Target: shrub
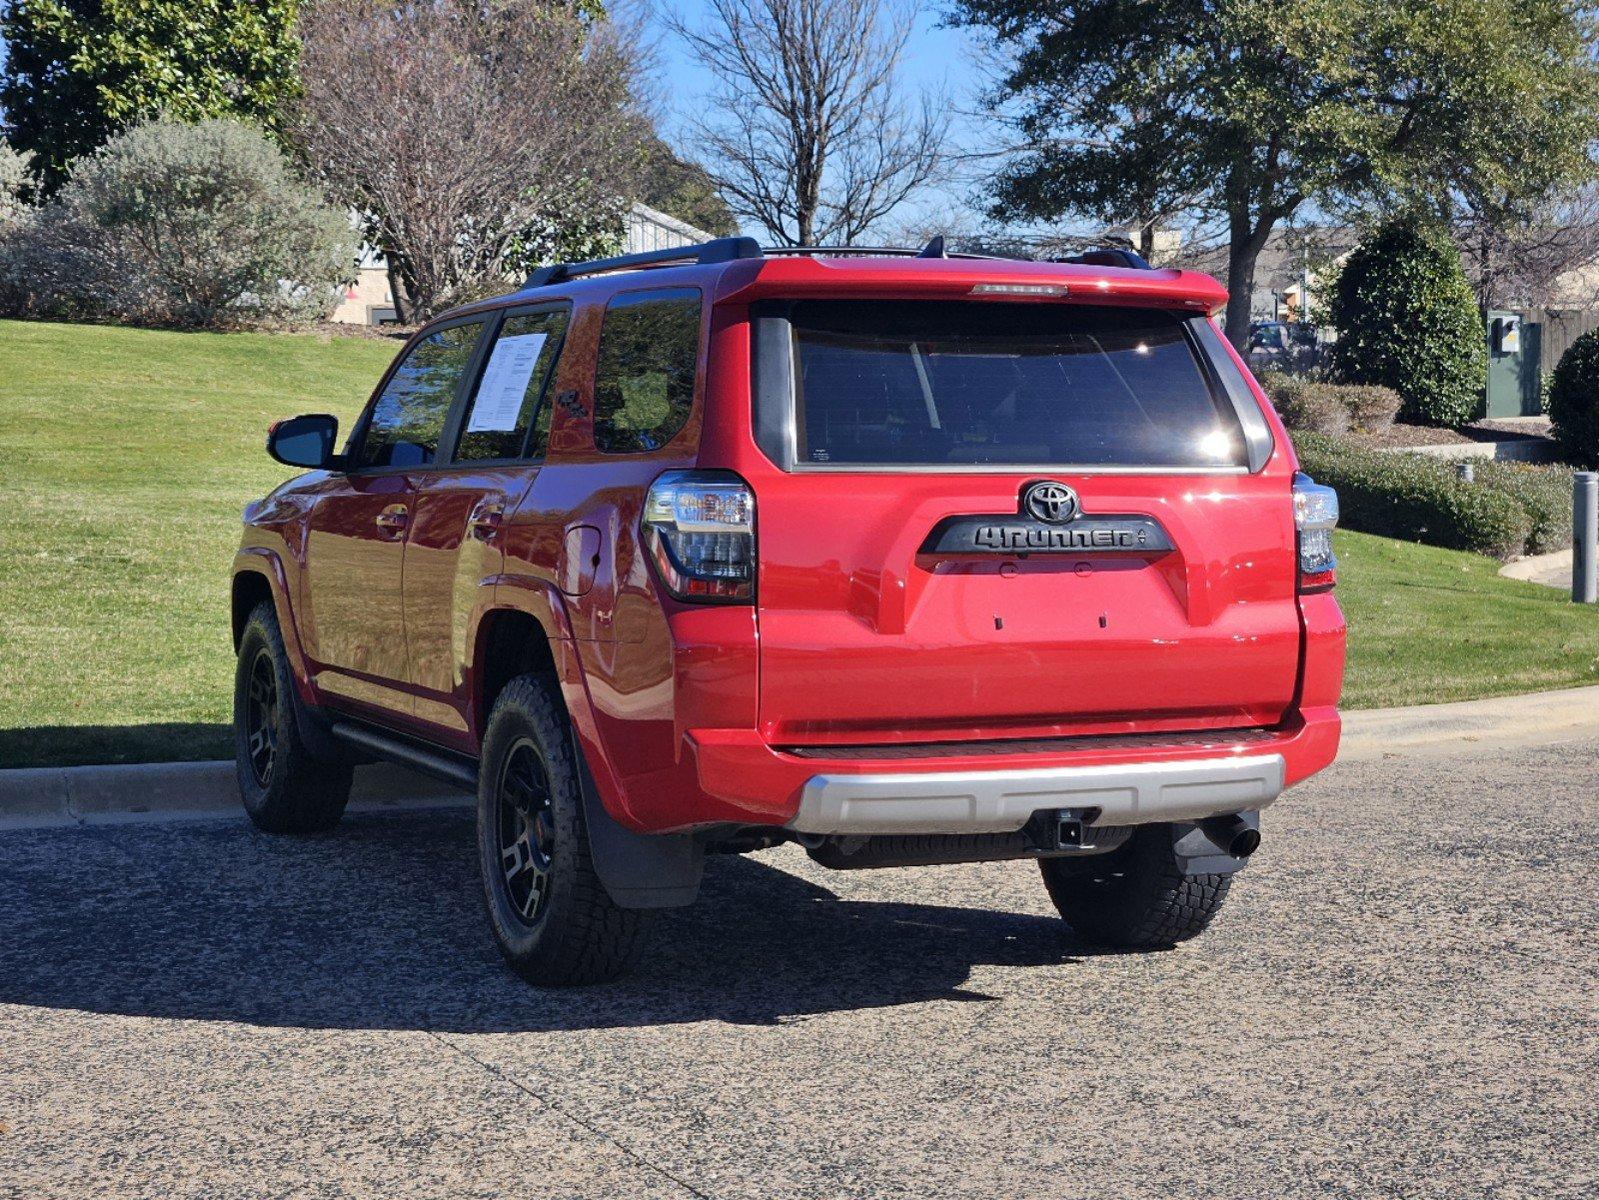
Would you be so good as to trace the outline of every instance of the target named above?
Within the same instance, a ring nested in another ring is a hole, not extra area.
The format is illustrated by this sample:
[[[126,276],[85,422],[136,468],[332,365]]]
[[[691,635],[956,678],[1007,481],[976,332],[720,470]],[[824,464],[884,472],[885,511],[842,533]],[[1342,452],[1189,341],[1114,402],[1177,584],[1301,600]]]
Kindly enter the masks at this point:
[[[1519,502],[1503,492],[1460,480],[1451,463],[1421,455],[1387,453],[1354,447],[1320,435],[1302,434],[1294,440],[1302,466],[1319,482],[1334,487],[1339,494],[1342,526],[1359,531],[1485,554],[1504,559],[1524,552],[1531,521]]]
[[[1401,418],[1415,423],[1458,426],[1477,415],[1486,383],[1487,357],[1485,332],[1474,296],[1462,268],[1459,252],[1447,233],[1410,216],[1382,226],[1353,253],[1339,274],[1331,304],[1331,318],[1340,335],[1333,349],[1334,371],[1346,383],[1388,385],[1402,397]]]
[[[1335,388],[1339,398],[1348,409],[1357,428],[1371,430],[1386,428],[1394,423],[1402,403],[1401,395],[1391,387],[1373,384],[1360,385],[1356,384],[1334,385],[1328,384],[1323,386]]]
[[[1375,385],[1350,385],[1274,372],[1261,372],[1259,381],[1289,429],[1337,435],[1352,428],[1378,429],[1392,424],[1400,404],[1400,397],[1391,388]]]
[[[1346,432],[1351,428],[1352,419],[1348,408],[1329,386],[1301,377],[1275,372],[1261,372],[1258,379],[1286,426],[1291,430],[1333,435]]]
[[[1587,469],[1599,467],[1599,329],[1580,335],[1561,357],[1552,375],[1548,391],[1547,410],[1551,419],[1551,430],[1567,461]]]
[[[346,217],[290,175],[278,149],[256,128],[231,120],[210,120],[191,125],[163,119],[137,126],[107,143],[100,151],[73,164],[69,180],[49,204],[30,213],[0,244],[0,289],[25,294],[30,311],[43,315],[100,315],[142,323],[212,327],[325,317],[337,299],[336,287],[351,277],[357,242]]]
[[[1530,527],[1525,549],[1528,554],[1543,554],[1569,547],[1572,541],[1572,470],[1558,466],[1479,459],[1474,468],[1477,485],[1506,494],[1519,503],[1527,515]]]
[[[19,152],[4,142],[0,142],[0,226],[22,217],[24,210],[24,197],[34,181],[31,165],[32,155],[26,152]]]

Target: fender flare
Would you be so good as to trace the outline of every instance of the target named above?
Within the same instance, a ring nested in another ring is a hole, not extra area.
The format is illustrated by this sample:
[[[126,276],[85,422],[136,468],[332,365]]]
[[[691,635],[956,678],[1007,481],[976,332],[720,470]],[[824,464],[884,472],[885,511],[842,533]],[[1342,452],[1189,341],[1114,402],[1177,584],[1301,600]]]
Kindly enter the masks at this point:
[[[619,816],[627,814],[618,778],[599,738],[584,670],[562,595],[551,583],[531,577],[500,578],[494,607],[483,614],[485,621],[493,611],[514,611],[531,617],[543,631],[549,643],[579,769],[579,780],[591,860],[603,886],[617,907],[636,909],[679,907],[695,902],[703,875],[704,845],[694,834],[653,834],[629,828]],[[524,602],[506,603],[507,591]],[[473,645],[480,640],[474,630]]]
[[[311,678],[289,595],[287,578],[280,556],[269,547],[252,546],[242,548],[236,553],[230,588],[241,574],[250,573],[264,577],[271,596],[299,702],[293,706],[298,735],[313,755],[320,758],[341,759],[349,756],[347,750],[332,738],[319,714],[318,696]]]

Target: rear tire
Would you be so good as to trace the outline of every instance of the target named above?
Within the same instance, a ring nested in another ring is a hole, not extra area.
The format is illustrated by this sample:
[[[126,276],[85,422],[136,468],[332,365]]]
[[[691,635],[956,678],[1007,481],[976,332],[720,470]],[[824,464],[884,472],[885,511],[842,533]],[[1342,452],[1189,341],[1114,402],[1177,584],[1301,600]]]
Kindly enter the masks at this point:
[[[652,913],[616,906],[594,870],[586,827],[580,778],[564,709],[551,682],[526,674],[509,682],[494,703],[485,734],[480,768],[477,837],[485,908],[499,948],[511,967],[532,984],[566,986],[608,981],[625,973],[642,954]]]
[[[236,671],[234,711],[237,780],[244,808],[255,826],[272,833],[311,833],[332,829],[343,816],[353,781],[353,766],[346,760],[315,757],[301,740],[296,712],[299,702],[275,611],[270,602],[262,602],[251,612],[240,640]]]
[[[1150,949],[1170,946],[1200,934],[1219,910],[1230,889],[1232,875],[1184,874],[1174,853],[1170,826],[1163,824],[1139,826],[1125,845],[1107,854],[1076,858],[1051,858],[1038,860],[1044,882],[1056,909],[1078,935],[1094,943],[1123,949]]]

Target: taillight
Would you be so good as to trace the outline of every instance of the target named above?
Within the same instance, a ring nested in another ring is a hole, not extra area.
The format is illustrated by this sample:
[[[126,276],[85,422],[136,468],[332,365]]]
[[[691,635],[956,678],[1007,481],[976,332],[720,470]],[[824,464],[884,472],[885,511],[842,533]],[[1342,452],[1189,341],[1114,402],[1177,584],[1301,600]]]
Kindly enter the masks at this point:
[[[1295,475],[1293,487],[1293,501],[1297,535],[1298,569],[1298,588],[1300,592],[1329,591],[1336,583],[1336,560],[1332,546],[1332,531],[1337,525],[1339,514],[1337,492],[1330,487],[1317,484],[1306,474]]]
[[[644,538],[662,583],[678,600],[707,603],[748,603],[754,599],[755,575],[754,497],[747,484],[735,474],[721,471],[668,471],[656,479],[647,493],[642,521]]]

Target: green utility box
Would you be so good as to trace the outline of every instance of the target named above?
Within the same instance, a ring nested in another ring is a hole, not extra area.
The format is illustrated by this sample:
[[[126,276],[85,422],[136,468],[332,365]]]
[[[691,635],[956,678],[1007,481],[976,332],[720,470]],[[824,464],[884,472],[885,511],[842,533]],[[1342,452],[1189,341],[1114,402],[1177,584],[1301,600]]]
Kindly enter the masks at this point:
[[[1541,413],[1541,324],[1524,320],[1520,313],[1494,310],[1487,314],[1489,365],[1487,378],[1485,416],[1490,417],[1536,416]]]

